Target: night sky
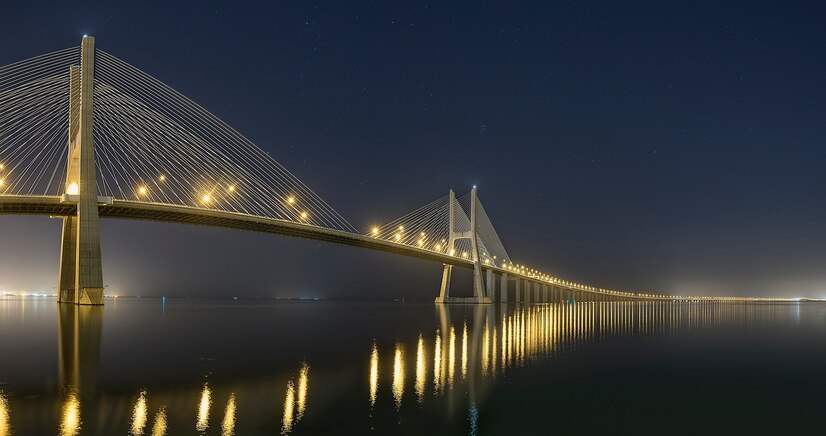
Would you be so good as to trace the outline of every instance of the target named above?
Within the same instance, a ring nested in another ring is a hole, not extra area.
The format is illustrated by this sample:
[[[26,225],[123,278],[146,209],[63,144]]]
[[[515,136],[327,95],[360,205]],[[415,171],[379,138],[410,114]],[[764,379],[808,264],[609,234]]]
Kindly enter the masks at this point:
[[[360,229],[396,218],[454,189],[461,194],[474,184],[512,259],[570,280],[616,289],[715,295],[826,296],[826,2],[549,2],[225,2],[137,2],[133,5],[27,1],[0,5],[1,65],[79,44],[84,32],[95,36],[97,47],[128,61],[195,100],[269,152]],[[226,230],[130,221],[105,221],[102,225],[104,277],[109,293],[151,295],[384,298],[432,299],[437,294],[442,265],[391,255],[297,239]],[[0,217],[0,290],[51,290],[57,280],[60,222],[43,217]]]

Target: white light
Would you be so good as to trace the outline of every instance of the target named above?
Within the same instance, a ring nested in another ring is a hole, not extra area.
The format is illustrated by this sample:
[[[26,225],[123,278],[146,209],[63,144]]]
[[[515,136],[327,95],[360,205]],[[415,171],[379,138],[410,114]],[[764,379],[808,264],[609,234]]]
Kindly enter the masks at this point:
[[[77,183],[76,182],[72,182],[69,186],[66,191],[68,195],[78,195],[79,193],[79,187]]]

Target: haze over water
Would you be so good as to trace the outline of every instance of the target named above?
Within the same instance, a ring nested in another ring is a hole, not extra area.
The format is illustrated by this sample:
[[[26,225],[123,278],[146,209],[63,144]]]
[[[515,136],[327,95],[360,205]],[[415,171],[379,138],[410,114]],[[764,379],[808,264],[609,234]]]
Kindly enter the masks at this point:
[[[639,302],[518,305],[441,306],[428,303],[277,302],[264,300],[108,299],[105,307],[60,306],[50,298],[5,298],[0,301],[0,435],[192,434],[616,434],[799,434],[823,427],[826,398],[826,304],[750,304]]]

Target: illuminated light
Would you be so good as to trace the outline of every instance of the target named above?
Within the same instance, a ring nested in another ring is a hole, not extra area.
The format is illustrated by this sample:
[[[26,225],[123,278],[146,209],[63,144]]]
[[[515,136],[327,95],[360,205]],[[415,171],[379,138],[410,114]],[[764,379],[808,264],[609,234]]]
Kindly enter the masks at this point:
[[[424,241],[420,239],[417,241],[417,245],[420,247],[422,247],[424,245]]]
[[[302,219],[306,220],[308,217],[308,212],[305,211],[300,214],[300,215]]]
[[[435,339],[434,350],[434,390],[439,393],[442,389],[442,367],[441,363],[442,359],[442,354],[441,335],[439,330],[437,330]]]
[[[76,182],[72,182],[67,189],[66,193],[69,195],[78,195],[79,193],[79,187],[77,183]]]
[[[422,335],[420,334],[418,339],[416,363],[416,369],[415,390],[420,405],[423,401],[425,390],[425,382],[426,374],[424,350],[424,341]]]
[[[455,249],[450,249],[450,256],[455,256]]]
[[[303,416],[306,408],[308,391],[308,375],[309,367],[305,361],[300,369],[298,382],[297,403],[297,419],[301,419]]]
[[[404,229],[404,226],[402,225],[401,225],[397,228],[401,231],[405,230]]]
[[[421,237],[425,237],[425,232],[421,232],[420,235]]]
[[[235,185],[229,185],[227,189],[228,189],[229,192],[234,192],[236,189]]]
[[[159,177],[159,181],[164,182],[166,180],[166,176],[164,175],[160,175]]]
[[[72,392],[67,398],[62,411],[62,418],[60,426],[60,436],[74,436],[78,434],[81,428],[82,420],[81,422],[80,409],[81,405],[76,393]]]
[[[130,434],[134,436],[142,435],[147,422],[147,408],[146,393],[145,391],[141,391],[133,410],[132,423],[130,431]]]
[[[205,203],[209,203],[211,201],[211,197],[210,194],[204,194],[202,197],[202,201]]]
[[[10,421],[10,415],[8,403],[2,391],[0,391],[0,436],[9,436],[13,434]]]
[[[467,258],[468,257],[468,253],[466,252],[462,252],[462,256],[463,258]]]
[[[448,384],[452,389],[455,369],[456,359],[455,353],[456,343],[456,338],[455,329],[451,326],[449,335],[448,356],[447,373],[448,371]]]
[[[144,186],[142,186],[138,188],[138,191],[139,195],[146,195],[147,193],[148,192],[146,187]]]
[[[397,344],[395,350],[393,372],[393,379],[392,390],[397,410],[400,409],[404,388],[404,376],[405,378],[403,363],[403,350],[400,344]]]
[[[399,241],[401,238],[400,233],[399,235],[398,233],[394,235],[396,241]]]
[[[5,164],[0,164],[0,170],[3,170],[5,168],[4,165]]]
[[[209,414],[210,410],[211,402],[211,390],[209,389],[207,384],[205,384],[201,394],[201,398],[199,403],[197,419],[196,424],[196,430],[200,432],[204,432],[208,427]]]
[[[372,235],[377,236],[378,236],[379,232],[379,228],[377,227],[373,227],[371,230]]]
[[[441,244],[436,244],[435,246],[435,250],[440,251],[441,251],[442,247],[441,248]]]
[[[167,421],[166,410],[162,407],[156,415],[155,420],[153,427],[152,436],[165,436],[167,432]]]
[[[234,393],[231,393],[226,408],[224,419],[222,423],[222,436],[232,436],[236,433],[234,431],[236,420],[236,410],[235,397]]]
[[[375,342],[372,347],[370,360],[369,377],[369,386],[370,400],[371,406],[374,406],[376,401],[378,385],[378,353],[377,348]]]
[[[288,434],[292,430],[295,405],[295,388],[292,380],[289,380],[287,385],[282,424],[282,434]]]
[[[464,323],[463,330],[462,341],[461,370],[462,378],[466,380],[468,367],[467,368],[468,352],[468,336],[467,325],[468,324]]]
[[[290,204],[294,204],[296,200],[295,199],[293,196],[289,196],[287,199],[287,203]]]
[[[0,179],[0,186],[1,188],[4,184],[4,179]]]

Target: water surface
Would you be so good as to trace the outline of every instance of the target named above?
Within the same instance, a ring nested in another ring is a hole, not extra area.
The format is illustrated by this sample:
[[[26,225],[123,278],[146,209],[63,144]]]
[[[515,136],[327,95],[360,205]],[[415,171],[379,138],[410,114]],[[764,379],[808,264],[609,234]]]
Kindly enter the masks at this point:
[[[267,300],[109,299],[103,308],[59,305],[49,298],[0,298],[0,435],[193,434],[225,435],[318,434],[796,434],[819,432],[826,423],[826,304],[615,303],[464,306],[440,306],[429,303],[276,302]]]

